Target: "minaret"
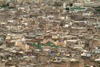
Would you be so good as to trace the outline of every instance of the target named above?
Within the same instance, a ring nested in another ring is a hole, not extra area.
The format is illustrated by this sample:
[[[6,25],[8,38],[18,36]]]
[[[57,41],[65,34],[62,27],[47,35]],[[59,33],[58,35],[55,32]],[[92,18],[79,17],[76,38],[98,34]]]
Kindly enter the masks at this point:
[[[65,10],[66,6],[66,3],[63,3],[63,7]]]
[[[27,44],[25,44],[25,50],[27,50]]]
[[[65,39],[64,44],[65,48],[67,45],[67,41]]]
[[[16,40],[15,45],[17,45],[18,44]]]

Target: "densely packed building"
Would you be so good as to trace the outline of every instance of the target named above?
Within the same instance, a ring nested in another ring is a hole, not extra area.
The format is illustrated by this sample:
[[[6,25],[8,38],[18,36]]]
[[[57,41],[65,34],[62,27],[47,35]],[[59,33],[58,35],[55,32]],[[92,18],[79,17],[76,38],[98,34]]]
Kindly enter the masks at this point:
[[[100,7],[96,7],[100,4],[98,4],[92,0],[67,0],[19,0],[10,0],[4,1],[6,0],[0,0],[0,67],[100,67],[100,19],[100,13],[98,9],[100,8]],[[97,4],[94,8],[93,5],[86,4],[89,3]]]

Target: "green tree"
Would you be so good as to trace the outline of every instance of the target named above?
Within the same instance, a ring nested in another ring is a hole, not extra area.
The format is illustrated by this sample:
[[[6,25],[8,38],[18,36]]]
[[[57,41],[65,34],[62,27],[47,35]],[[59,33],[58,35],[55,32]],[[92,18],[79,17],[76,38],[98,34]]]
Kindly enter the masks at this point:
[[[7,3],[7,6],[9,6],[9,3]]]
[[[71,4],[70,2],[69,6],[73,6],[72,2]]]
[[[86,66],[84,67],[88,67],[90,66]]]
[[[0,7],[6,7],[6,5],[4,4]]]
[[[35,24],[35,21],[32,22]]]
[[[61,28],[63,25],[63,23],[60,23]]]
[[[37,46],[38,44],[38,48],[42,48],[40,47],[41,45],[40,41],[39,39]]]
[[[7,8],[11,9],[14,9],[16,7],[11,7],[13,6]]]
[[[98,12],[100,12],[100,8],[99,8],[95,10]]]

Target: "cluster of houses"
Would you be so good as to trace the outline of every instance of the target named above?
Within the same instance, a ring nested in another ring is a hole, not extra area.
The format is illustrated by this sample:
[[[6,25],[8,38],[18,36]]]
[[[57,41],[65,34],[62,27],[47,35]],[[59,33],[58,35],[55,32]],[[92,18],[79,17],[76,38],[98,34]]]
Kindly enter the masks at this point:
[[[48,4],[49,0],[47,1],[43,0],[31,1],[33,0],[27,1],[17,0],[9,2],[11,0],[7,0],[7,3],[9,3],[9,5],[0,7],[0,67],[100,67],[100,21],[100,13],[96,11],[93,7],[89,7],[82,5],[81,6],[76,4],[75,2],[73,6],[67,6],[66,2],[61,1],[63,4],[60,6],[55,6],[51,5],[52,3],[53,5],[55,1],[51,0],[50,3],[51,3],[49,6]],[[90,2],[90,0],[88,0],[86,1]],[[84,1],[86,0],[82,0]]]

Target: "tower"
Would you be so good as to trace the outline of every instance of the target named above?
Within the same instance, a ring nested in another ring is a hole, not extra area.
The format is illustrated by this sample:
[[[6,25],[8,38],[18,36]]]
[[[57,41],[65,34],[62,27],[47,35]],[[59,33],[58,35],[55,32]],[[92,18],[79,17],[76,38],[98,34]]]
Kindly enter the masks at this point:
[[[63,3],[63,7],[65,10],[66,6],[66,3]]]

